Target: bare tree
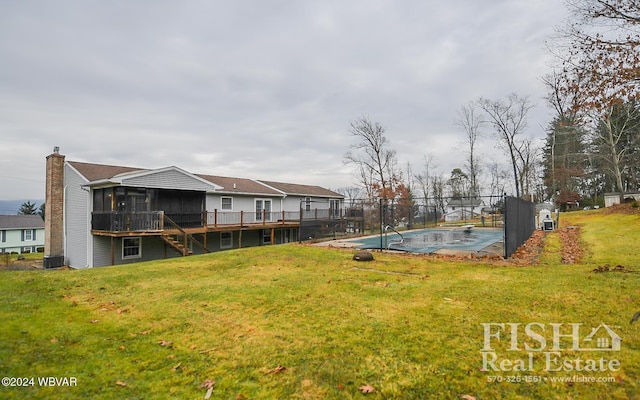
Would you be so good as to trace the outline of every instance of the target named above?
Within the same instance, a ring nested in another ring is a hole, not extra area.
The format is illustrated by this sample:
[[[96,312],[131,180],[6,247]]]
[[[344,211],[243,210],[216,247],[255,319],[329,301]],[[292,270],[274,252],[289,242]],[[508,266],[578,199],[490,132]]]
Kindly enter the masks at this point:
[[[640,58],[637,53],[640,42],[640,7],[637,0],[567,0],[566,3],[570,16],[566,25],[560,30],[551,50],[560,58],[564,71],[571,76],[580,76],[585,84],[580,88],[587,100],[583,103],[583,107],[602,111],[609,108],[618,101],[632,101],[637,99],[640,91]]]
[[[385,136],[385,129],[378,122],[374,123],[367,117],[363,117],[350,123],[350,134],[359,141],[349,147],[353,150],[346,153],[344,157],[345,163],[350,164],[355,164],[358,168],[358,178],[365,189],[370,198],[379,196],[383,197],[388,196],[389,192],[392,188],[393,181],[398,177],[392,176],[397,170],[396,152],[388,148],[387,138]]]
[[[480,173],[480,165],[476,157],[475,151],[477,142],[480,135],[480,128],[483,123],[482,116],[477,113],[474,102],[470,102],[462,106],[459,112],[459,116],[456,124],[465,131],[468,154],[467,152],[468,157],[466,166],[470,187],[470,196],[475,197],[479,195],[480,189],[478,181],[478,177]]]
[[[433,198],[435,203],[434,207],[443,214],[444,214],[446,210],[445,199],[445,194],[446,180],[443,176],[437,175],[432,176],[432,185],[431,183]]]
[[[414,176],[415,180],[417,183],[419,191],[421,195],[425,200],[425,206],[428,206],[428,199],[431,194],[430,190],[431,186],[431,177],[433,173],[433,155],[429,154],[424,156],[424,163],[422,172]]]
[[[626,103],[610,107],[608,111],[600,120],[598,127],[594,131],[595,136],[594,141],[596,145],[600,148],[599,154],[613,175],[617,191],[622,192],[628,189],[623,181],[623,177],[625,170],[633,169],[637,166],[630,157],[638,158],[636,154],[631,155],[640,145],[640,109],[636,104],[630,103]]]
[[[487,164],[487,168],[490,174],[490,182],[489,186],[490,190],[490,194],[492,198],[502,198],[503,194],[505,193],[506,183],[509,178],[509,172],[502,167],[499,163],[494,161]]]
[[[335,190],[338,193],[342,194],[347,199],[349,208],[353,208],[356,204],[359,198],[361,197],[362,189],[357,187],[343,187]]]
[[[481,98],[477,101],[478,106],[486,113],[495,130],[495,134],[498,140],[499,145],[506,151],[510,159],[514,182],[515,186],[516,196],[520,198],[530,167],[527,163],[531,161],[530,152],[531,141],[523,136],[526,125],[526,117],[529,110],[534,107],[530,103],[528,97],[520,97],[514,93],[508,96],[506,101],[496,100],[492,100]]]

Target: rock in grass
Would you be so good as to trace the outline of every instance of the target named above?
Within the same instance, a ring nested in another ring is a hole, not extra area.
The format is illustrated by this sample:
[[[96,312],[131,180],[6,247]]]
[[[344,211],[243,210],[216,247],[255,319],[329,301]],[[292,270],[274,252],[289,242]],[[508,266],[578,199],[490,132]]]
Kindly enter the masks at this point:
[[[360,261],[373,261],[374,259],[373,255],[371,252],[365,251],[359,251],[353,255],[353,260]]]

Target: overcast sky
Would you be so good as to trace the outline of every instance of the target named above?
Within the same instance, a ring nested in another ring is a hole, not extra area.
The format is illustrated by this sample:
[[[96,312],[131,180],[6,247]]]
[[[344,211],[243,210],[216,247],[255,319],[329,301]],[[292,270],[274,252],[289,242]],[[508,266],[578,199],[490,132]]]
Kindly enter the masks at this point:
[[[342,161],[354,139],[349,136],[349,123],[365,115],[384,126],[390,147],[396,150],[401,164],[411,163],[415,172],[422,168],[424,155],[432,154],[439,173],[449,174],[452,168],[464,166],[464,132],[455,125],[461,105],[481,97],[504,100],[510,92],[529,97],[536,106],[529,114],[528,135],[542,139],[551,114],[543,98],[546,92],[540,78],[551,70],[545,42],[564,18],[565,8],[560,0],[455,0],[438,2],[421,0],[236,0],[230,1],[163,0],[69,1],[0,0],[0,199],[44,199],[45,158],[57,145],[68,160],[151,168],[175,165],[190,172],[314,184],[334,189],[354,185],[353,169]],[[498,159],[499,153],[488,138],[479,151],[484,160]]]

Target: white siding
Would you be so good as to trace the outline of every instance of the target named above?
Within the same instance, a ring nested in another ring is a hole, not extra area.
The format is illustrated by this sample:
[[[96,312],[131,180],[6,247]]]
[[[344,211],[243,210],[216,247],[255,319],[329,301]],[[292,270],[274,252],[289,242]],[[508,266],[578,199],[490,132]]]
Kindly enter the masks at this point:
[[[64,179],[65,183],[64,212],[65,240],[65,260],[68,265],[73,268],[85,268],[90,266],[88,258],[89,247],[88,244],[90,228],[89,192],[81,187],[87,182],[81,176],[77,174],[73,168],[65,164],[65,175]]]
[[[278,212],[282,211],[281,206],[281,197],[276,197],[253,195],[240,195],[234,194],[230,195],[224,194],[208,194],[206,198],[206,209],[208,212],[212,212],[216,209],[220,212],[225,211],[221,209],[221,197],[233,197],[233,208],[232,212],[238,212],[242,211],[247,212],[255,212],[255,199],[266,199],[272,201],[272,212]],[[297,207],[295,210],[288,210],[291,211],[298,211]]]
[[[124,186],[151,188],[161,188],[181,190],[200,191],[209,191],[213,189],[213,185],[210,185],[194,177],[176,170],[166,170],[158,172],[130,178],[123,179],[122,184]]]

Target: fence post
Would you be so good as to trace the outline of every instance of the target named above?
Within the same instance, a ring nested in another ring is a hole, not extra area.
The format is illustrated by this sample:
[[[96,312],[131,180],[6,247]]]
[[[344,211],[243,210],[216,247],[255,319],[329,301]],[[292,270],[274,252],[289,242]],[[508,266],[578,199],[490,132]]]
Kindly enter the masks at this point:
[[[503,195],[503,207],[504,211],[502,216],[503,218],[503,241],[504,259],[508,258],[507,251],[508,253],[507,232],[507,200],[507,196],[505,192]]]
[[[383,239],[384,221],[383,202],[383,197],[379,199],[380,219],[380,250],[384,249],[383,248]]]

